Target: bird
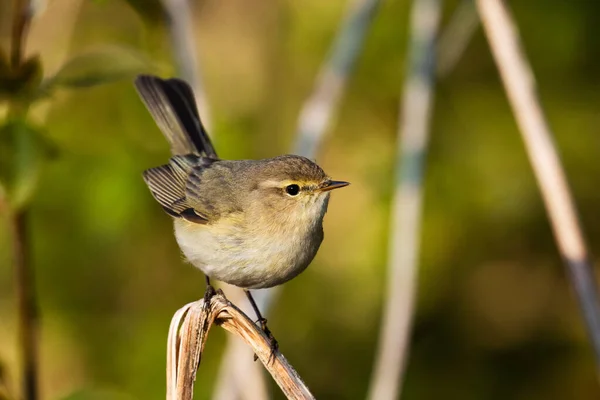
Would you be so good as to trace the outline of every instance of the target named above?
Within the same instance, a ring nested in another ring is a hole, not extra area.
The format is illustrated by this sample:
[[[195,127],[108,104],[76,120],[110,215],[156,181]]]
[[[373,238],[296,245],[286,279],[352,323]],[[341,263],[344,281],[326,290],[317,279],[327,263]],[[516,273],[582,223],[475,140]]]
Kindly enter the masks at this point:
[[[164,79],[150,75],[139,75],[134,83],[139,96],[170,145],[172,156],[167,164],[145,170],[142,176],[154,198],[173,219],[175,237],[185,259],[205,274],[207,286],[205,301],[214,293],[210,279],[219,280],[243,289],[257,315],[260,326],[271,341],[272,348],[277,349],[277,343],[249,290],[274,287],[290,280],[305,270],[314,258],[324,238],[323,222],[332,190],[348,186],[349,182],[332,180],[317,163],[303,156],[287,154],[261,160],[225,160],[218,157],[198,112],[193,91],[186,81],[176,78]]]

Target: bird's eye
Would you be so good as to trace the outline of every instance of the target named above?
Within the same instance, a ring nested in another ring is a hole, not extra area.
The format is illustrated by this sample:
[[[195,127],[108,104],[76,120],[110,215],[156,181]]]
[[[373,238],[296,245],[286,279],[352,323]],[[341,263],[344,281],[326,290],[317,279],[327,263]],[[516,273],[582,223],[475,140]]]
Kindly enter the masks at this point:
[[[285,190],[287,194],[288,194],[291,196],[295,196],[299,193],[300,189],[300,187],[296,184],[292,184],[287,186],[286,186]]]

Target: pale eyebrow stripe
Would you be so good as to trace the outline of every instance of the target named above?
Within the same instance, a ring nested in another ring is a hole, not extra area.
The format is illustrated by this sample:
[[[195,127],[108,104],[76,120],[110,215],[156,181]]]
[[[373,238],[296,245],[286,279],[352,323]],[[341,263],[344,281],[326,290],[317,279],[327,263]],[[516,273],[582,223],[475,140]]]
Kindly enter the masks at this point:
[[[279,187],[284,186],[284,184],[291,181],[281,181],[269,180],[265,180],[267,181],[262,181],[259,185],[262,187]]]

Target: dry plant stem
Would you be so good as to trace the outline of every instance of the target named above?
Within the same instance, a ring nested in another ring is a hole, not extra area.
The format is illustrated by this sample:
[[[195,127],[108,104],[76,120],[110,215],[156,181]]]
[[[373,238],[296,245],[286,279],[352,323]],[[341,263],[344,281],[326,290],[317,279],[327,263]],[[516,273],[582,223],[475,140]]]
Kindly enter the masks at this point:
[[[228,337],[226,349],[222,357],[218,375],[212,397],[215,400],[244,400],[267,399],[269,391],[262,366],[253,361],[253,352],[244,342],[233,337]],[[223,283],[224,289],[228,293],[230,301],[236,304],[243,304],[242,310],[249,315],[255,315],[243,290]],[[258,304],[264,304],[264,296],[273,294],[273,291],[254,291],[253,297]]]
[[[9,213],[9,223],[11,227],[13,250],[13,258],[19,315],[19,334],[21,351],[22,373],[21,378],[23,382],[22,396],[26,400],[34,400],[38,398],[38,311],[34,285],[33,272],[30,261],[30,247],[27,226],[27,210],[15,210]],[[24,48],[28,30],[34,10],[31,2],[26,0],[15,0],[11,40],[11,66],[17,70],[24,61]]]
[[[232,304],[220,293],[211,298],[208,313],[205,313],[204,300],[189,304],[178,311],[172,321],[169,335],[168,362],[167,375],[169,380],[167,394],[167,400],[192,400],[194,382],[197,369],[210,327],[215,323],[241,338],[250,346],[287,397],[291,399],[310,399],[314,398],[296,372],[278,350],[273,358],[269,340],[264,334],[248,317]],[[175,339],[181,318],[186,313],[179,335],[179,340]],[[178,354],[176,366],[173,364],[174,354]],[[178,342],[177,348],[171,347]],[[175,386],[175,395],[173,398],[173,390]]]
[[[273,358],[270,341],[258,327],[249,318],[233,305],[223,303],[223,299],[218,299],[221,304],[219,304],[220,310],[216,321],[226,330],[241,337],[250,346],[281,389],[288,399],[315,399],[299,376],[295,370],[287,361],[283,355],[278,351]]]
[[[200,67],[197,58],[195,35],[192,20],[192,12],[189,0],[161,0],[169,31],[173,52],[173,56],[178,66],[179,74],[182,78],[190,83],[193,89],[200,114],[202,116],[204,127],[210,130],[211,123],[206,96],[200,73]]]
[[[316,86],[312,94],[306,101],[300,113],[297,132],[297,139],[295,147],[295,154],[303,155],[310,158],[314,158],[328,127],[335,116],[341,96],[344,90],[349,75],[352,71],[367,32],[380,1],[376,0],[352,0],[345,19],[336,38],[330,54],[319,73]]]
[[[167,400],[172,399],[176,399],[177,387],[177,374],[179,339],[179,330],[182,320],[189,309],[194,303],[188,303],[174,314],[171,323],[168,335],[167,350]]]
[[[24,52],[25,42],[30,22],[33,15],[33,10],[31,2],[27,0],[15,0],[13,12],[13,17],[14,21],[12,26],[11,43],[11,65],[14,67],[18,67],[24,58]]]
[[[8,216],[11,227],[15,275],[15,281],[17,292],[19,315],[19,335],[21,347],[23,391],[23,398],[27,400],[38,399],[37,377],[38,373],[38,310],[35,295],[33,274],[29,258],[29,248],[27,224],[27,214],[24,210]]]
[[[597,288],[589,255],[577,217],[575,209],[550,129],[544,116],[536,93],[534,77],[521,47],[517,30],[509,12],[501,0],[477,0],[476,2],[482,23],[524,141],[552,226],[559,249],[568,269],[583,312],[589,335],[594,349],[598,371],[600,371],[600,311]]]
[[[368,398],[374,400],[396,399],[402,385],[412,323],[413,305],[416,288],[424,170],[434,87],[434,65],[435,43],[439,22],[441,5],[439,0],[414,0],[410,21],[410,38],[408,66],[400,113],[401,123],[399,127],[399,155],[395,173],[397,181],[393,203],[393,216],[389,247],[389,273],[387,295],[380,334],[377,356]]]
[[[193,399],[193,383],[196,377],[196,373],[199,366],[203,349],[206,342],[208,331],[214,320],[215,315],[211,313],[207,314],[203,312],[203,300],[191,306],[181,328],[181,333],[178,351],[177,399]]]
[[[475,33],[479,25],[479,18],[473,0],[462,0],[454,12],[447,26],[442,32],[438,41],[437,52],[437,71],[438,77],[442,78],[448,75],[454,68],[461,58]]]
[[[253,361],[253,351],[243,341],[236,337],[231,336],[228,338],[226,351],[223,355],[217,380],[213,394],[213,399],[218,400],[244,400],[267,399],[270,397],[262,367],[260,364]]]

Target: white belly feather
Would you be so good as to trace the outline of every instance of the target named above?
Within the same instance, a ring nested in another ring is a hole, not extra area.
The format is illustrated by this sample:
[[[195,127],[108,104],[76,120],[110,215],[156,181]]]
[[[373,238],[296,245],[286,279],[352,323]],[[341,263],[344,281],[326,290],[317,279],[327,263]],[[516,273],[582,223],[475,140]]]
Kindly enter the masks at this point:
[[[307,267],[314,257],[323,238],[322,227],[322,220],[327,204],[326,200],[322,208],[318,207],[314,210],[320,215],[305,215],[313,220],[313,224],[284,224],[279,227],[279,234],[274,235],[269,232],[252,231],[247,228],[241,228],[244,224],[219,222],[211,225],[201,225],[181,219],[175,219],[175,237],[186,259],[210,277],[239,287],[256,289],[272,287],[283,283],[295,277]],[[298,229],[299,225],[306,229]]]

